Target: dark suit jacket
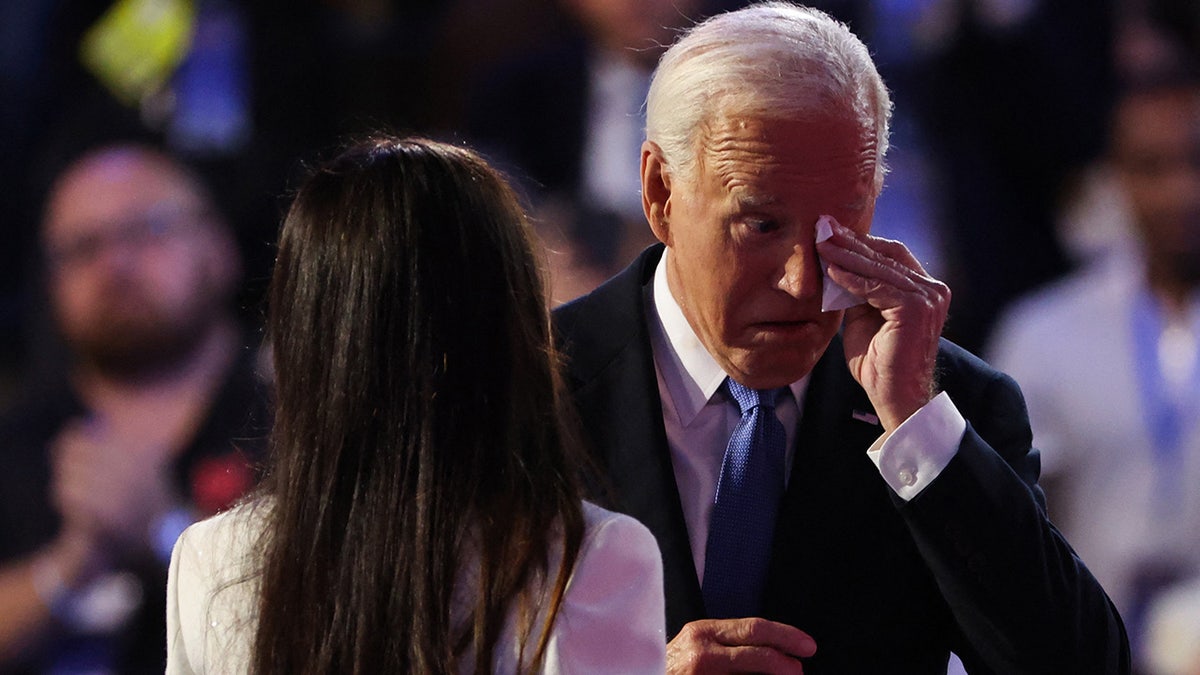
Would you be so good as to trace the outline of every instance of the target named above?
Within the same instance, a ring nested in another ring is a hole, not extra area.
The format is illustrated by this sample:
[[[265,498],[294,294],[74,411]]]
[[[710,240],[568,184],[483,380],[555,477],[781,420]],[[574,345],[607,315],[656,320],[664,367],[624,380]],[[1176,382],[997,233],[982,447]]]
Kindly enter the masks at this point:
[[[867,396],[850,375],[837,337],[813,370],[798,432],[792,473],[780,512],[764,602],[764,617],[791,624],[811,634],[819,647],[816,656],[805,661],[805,673],[945,673],[949,650],[958,653],[971,673],[1128,673],[1128,645],[1121,620],[1101,588],[1047,518],[1023,399],[1014,381],[947,341],[942,344],[938,365],[939,383],[968,421],[968,429],[955,457],[934,482],[907,504],[893,493],[865,452],[883,429],[855,418],[854,411],[873,412]],[[661,246],[648,249],[629,268],[592,293],[556,310],[554,319],[568,362],[568,385],[578,406],[585,438],[606,476],[610,493],[599,497],[610,506],[640,519],[656,536],[664,558],[668,634],[673,637],[685,623],[706,617],[668,449],[644,309]]]

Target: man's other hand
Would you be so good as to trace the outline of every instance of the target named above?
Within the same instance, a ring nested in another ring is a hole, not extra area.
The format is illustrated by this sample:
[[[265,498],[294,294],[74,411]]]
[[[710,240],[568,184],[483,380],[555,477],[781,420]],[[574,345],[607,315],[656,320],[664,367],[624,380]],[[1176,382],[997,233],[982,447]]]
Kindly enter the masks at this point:
[[[760,618],[702,620],[688,623],[667,646],[667,673],[673,674],[761,673],[769,675],[798,675],[804,673],[800,658],[812,656],[816,651],[815,641],[807,634],[794,627]]]

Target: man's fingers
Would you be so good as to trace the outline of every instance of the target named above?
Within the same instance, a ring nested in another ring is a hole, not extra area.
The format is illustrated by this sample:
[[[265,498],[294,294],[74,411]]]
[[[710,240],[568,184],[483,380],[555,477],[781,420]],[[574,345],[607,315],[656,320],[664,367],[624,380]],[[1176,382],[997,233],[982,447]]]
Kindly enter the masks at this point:
[[[873,307],[880,310],[896,307],[911,306],[914,301],[918,301],[929,309],[939,311],[949,307],[950,290],[945,284],[927,275],[921,265],[902,243],[865,235],[861,237],[839,226],[834,230],[835,236],[817,245],[827,266],[825,271],[831,279],[852,293],[865,299]]]
[[[832,229],[832,237],[817,244],[831,242],[834,248],[843,248],[866,258],[884,261],[895,261],[907,268],[922,275],[927,274],[923,266],[902,242],[866,234],[860,234],[835,222]]]
[[[861,244],[877,255],[893,260],[922,276],[929,276],[922,265],[905,244],[899,241],[869,235],[863,235],[861,240],[854,236],[850,237],[853,241]],[[845,230],[852,235],[853,231]]]
[[[731,647],[725,652],[729,655],[726,672],[737,673],[767,673],[773,675],[789,675],[793,674],[802,675],[804,671],[802,662],[795,656],[785,654],[776,649],[768,647]]]
[[[803,657],[811,656],[816,650],[815,641],[806,633],[792,626],[760,618],[746,618],[742,619],[713,620],[710,624],[713,638],[723,645],[735,647],[768,647],[792,656]]]
[[[795,675],[804,673],[800,658],[812,656],[816,651],[815,641],[809,635],[791,626],[757,618],[706,620],[689,623],[668,645],[668,673],[766,673],[770,675]]]
[[[927,285],[940,283],[928,275],[923,267],[903,243],[869,235],[860,235],[837,224],[833,231],[834,236],[817,244],[819,251],[826,262],[868,279],[875,279],[907,292],[919,291]]]
[[[906,296],[924,295],[920,290],[908,284],[909,288],[901,289],[895,284],[884,281],[876,277],[868,277],[848,270],[840,266],[832,264],[826,270],[827,275],[836,283],[851,293],[866,301],[872,307],[879,310],[900,306],[904,303]]]
[[[709,675],[743,673],[750,673],[772,675],[804,675],[803,663],[797,658],[768,647],[729,647],[724,645],[693,654],[693,658],[688,659],[685,665],[668,654],[668,673],[681,673]]]
[[[868,255],[830,244],[823,244],[820,253],[828,269],[839,269],[855,274],[864,278],[871,279],[904,292],[919,292],[921,283],[924,278],[914,270],[906,267],[897,261],[873,253]]]

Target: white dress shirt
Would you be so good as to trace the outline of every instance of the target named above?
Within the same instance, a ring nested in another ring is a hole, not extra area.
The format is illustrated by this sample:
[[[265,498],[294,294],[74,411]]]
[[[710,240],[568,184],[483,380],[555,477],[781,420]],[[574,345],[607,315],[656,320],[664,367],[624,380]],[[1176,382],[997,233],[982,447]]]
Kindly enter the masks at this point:
[[[654,274],[652,299],[646,310],[667,439],[698,578],[702,583],[709,522],[725,449],[741,415],[719,388],[727,375],[707,351],[684,316],[666,281],[666,265],[672,249],[667,247]],[[965,431],[965,421],[944,391],[915,413],[887,438],[882,437],[867,451],[888,484],[903,499],[910,500],[931,483],[954,456]],[[775,411],[787,434],[785,478],[790,475],[795,450],[794,442],[810,376],[806,375],[789,386],[793,396],[780,398]]]

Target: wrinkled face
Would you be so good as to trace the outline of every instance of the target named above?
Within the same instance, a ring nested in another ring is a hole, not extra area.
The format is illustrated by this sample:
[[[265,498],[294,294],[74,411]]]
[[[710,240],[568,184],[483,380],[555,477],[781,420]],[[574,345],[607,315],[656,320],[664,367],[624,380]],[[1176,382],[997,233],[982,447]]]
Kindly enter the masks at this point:
[[[814,225],[821,214],[833,215],[841,224],[862,233],[868,232],[874,212],[876,149],[873,129],[849,115],[793,121],[768,121],[724,115],[704,131],[695,177],[689,181],[667,179],[661,208],[646,207],[657,236],[668,245],[667,271],[669,286],[694,331],[725,371],[741,383],[754,388],[775,388],[800,379],[811,370],[840,326],[842,312],[821,312],[822,278],[816,253]]]
[[[1181,89],[1133,96],[1120,104],[1117,110],[1113,142],[1113,162],[1134,213],[1152,265],[1172,277],[1192,281],[1200,280],[1200,92]]]
[[[122,370],[170,359],[187,350],[221,311],[237,271],[232,248],[210,220],[204,203],[179,173],[163,163],[134,152],[113,152],[86,160],[61,179],[48,205],[42,236],[49,265],[49,287],[56,320],[73,351],[98,367]]]

